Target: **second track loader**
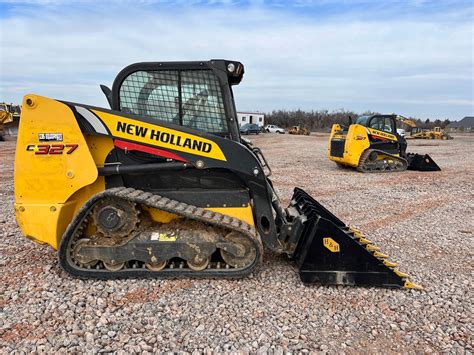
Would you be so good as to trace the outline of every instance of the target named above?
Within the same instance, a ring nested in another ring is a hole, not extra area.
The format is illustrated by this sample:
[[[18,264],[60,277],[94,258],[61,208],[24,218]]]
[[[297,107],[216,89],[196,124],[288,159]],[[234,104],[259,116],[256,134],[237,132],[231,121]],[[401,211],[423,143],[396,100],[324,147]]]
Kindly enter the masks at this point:
[[[6,140],[7,141],[12,140],[16,140],[18,133],[18,127],[21,109],[20,106],[9,104],[2,102],[0,105],[0,141]]]
[[[253,147],[240,137],[232,86],[239,84],[244,73],[244,66],[237,61],[212,60],[201,62],[172,62],[138,63],[127,67],[118,74],[111,89],[101,86],[112,108],[108,109],[52,99],[31,94],[24,97],[15,162],[15,210],[18,223],[25,236],[59,250],[59,263],[64,270],[77,277],[102,279],[154,277],[192,277],[233,278],[248,275],[261,263],[264,249],[287,255],[298,265],[301,279],[306,283],[417,288],[378,248],[357,230],[348,226],[301,189],[295,188],[289,207],[282,206],[270,179],[270,169],[260,149]]]
[[[397,132],[396,126],[397,120],[416,128],[414,121],[398,115],[376,115],[357,117],[356,122],[348,125],[334,124],[330,134],[328,150],[328,158],[341,166],[355,168],[360,172],[368,173],[391,172],[408,170],[427,171],[441,171],[440,167],[436,164],[430,156],[406,152],[407,144],[406,139]]]
[[[302,126],[292,126],[289,130],[289,134],[296,135],[310,135],[310,130],[307,129]]]

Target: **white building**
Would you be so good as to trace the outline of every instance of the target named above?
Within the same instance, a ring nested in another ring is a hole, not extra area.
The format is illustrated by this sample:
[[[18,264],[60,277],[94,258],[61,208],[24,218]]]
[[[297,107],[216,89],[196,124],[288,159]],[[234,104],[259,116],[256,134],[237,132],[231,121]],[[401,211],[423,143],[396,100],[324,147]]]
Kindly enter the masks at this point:
[[[261,127],[265,126],[264,125],[264,115],[263,113],[255,112],[237,112],[237,117],[239,125],[240,126],[242,126],[248,123],[251,123],[256,124]]]

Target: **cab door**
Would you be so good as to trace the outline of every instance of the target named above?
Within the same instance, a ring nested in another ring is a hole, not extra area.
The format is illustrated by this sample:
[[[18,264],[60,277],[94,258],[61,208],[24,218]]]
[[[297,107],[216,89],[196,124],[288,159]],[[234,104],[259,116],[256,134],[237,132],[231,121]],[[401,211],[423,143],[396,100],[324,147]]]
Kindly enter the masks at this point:
[[[371,148],[381,150],[390,154],[400,154],[401,150],[399,136],[396,131],[396,124],[395,120],[393,116],[387,115],[375,115],[370,118],[367,124],[367,127],[369,131],[369,139],[371,144]]]

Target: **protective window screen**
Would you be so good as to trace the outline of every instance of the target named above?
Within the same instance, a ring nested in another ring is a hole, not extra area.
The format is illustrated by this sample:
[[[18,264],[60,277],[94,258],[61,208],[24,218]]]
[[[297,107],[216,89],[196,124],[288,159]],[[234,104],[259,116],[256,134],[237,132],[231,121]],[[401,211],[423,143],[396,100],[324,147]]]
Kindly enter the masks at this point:
[[[211,70],[188,70],[184,71],[137,71],[128,76],[121,85],[119,95],[120,107],[122,111],[177,124],[212,133],[224,133],[228,131],[223,99],[218,80]]]

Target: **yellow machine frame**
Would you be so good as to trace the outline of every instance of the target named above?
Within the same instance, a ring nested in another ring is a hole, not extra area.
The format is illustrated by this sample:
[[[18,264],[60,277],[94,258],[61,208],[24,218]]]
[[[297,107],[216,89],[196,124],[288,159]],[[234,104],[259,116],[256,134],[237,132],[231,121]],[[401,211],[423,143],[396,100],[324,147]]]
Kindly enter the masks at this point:
[[[66,105],[51,99],[35,95],[26,95],[24,100],[15,160],[15,210],[17,221],[24,234],[35,241],[51,245],[54,249],[58,248],[61,238],[69,223],[82,205],[93,195],[105,190],[104,177],[98,175],[97,167],[103,166],[107,156],[114,146],[111,138],[99,136],[84,136],[72,112]],[[248,205],[244,207],[208,207],[207,209],[241,219],[254,226],[252,207]],[[178,217],[163,211],[154,210],[149,213],[155,221],[166,223]],[[40,136],[44,132],[62,132],[64,140],[59,144],[42,140]],[[48,204],[43,203],[48,195]],[[53,160],[50,155],[55,155]],[[45,224],[45,220],[51,221]]]

